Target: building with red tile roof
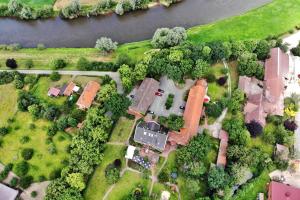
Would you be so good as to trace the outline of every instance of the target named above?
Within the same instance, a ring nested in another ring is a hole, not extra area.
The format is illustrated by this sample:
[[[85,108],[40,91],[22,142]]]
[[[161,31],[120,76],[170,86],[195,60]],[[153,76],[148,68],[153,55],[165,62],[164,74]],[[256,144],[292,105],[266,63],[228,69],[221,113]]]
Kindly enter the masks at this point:
[[[63,92],[64,97],[65,96],[69,96],[72,95],[73,91],[74,93],[74,87],[75,89],[76,85],[75,83],[71,81],[72,82],[69,82],[66,86],[66,87]]]
[[[183,129],[182,127],[179,132],[171,132],[169,135],[169,142],[173,145],[177,144],[182,145],[186,145],[192,137],[196,136],[198,132],[200,120],[202,114],[203,108],[203,104],[207,90],[207,83],[206,81],[202,79],[197,81],[195,86],[192,87],[189,92],[188,98],[183,116],[184,121],[185,121]]]
[[[90,81],[85,87],[84,90],[78,100],[76,104],[79,108],[80,109],[86,109],[90,108],[90,107],[100,88],[100,84],[98,82],[94,81]]]
[[[227,132],[223,130],[221,130],[219,136],[220,142],[218,155],[217,160],[217,166],[221,167],[225,167],[227,163],[227,150],[229,137]]]
[[[268,198],[268,200],[299,200],[300,198],[300,189],[294,187],[281,183],[272,181],[269,185]]]
[[[51,87],[48,91],[48,96],[57,97],[60,93],[60,89],[53,87]]]

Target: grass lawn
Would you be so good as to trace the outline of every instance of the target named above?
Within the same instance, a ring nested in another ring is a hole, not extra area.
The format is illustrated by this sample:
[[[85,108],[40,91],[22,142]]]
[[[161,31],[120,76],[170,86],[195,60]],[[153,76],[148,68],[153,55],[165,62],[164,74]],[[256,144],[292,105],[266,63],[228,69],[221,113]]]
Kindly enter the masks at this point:
[[[125,147],[121,146],[113,145],[107,145],[107,147],[104,153],[104,157],[102,162],[96,169],[87,186],[87,188],[84,195],[86,200],[95,200],[102,199],[106,191],[109,187],[110,185],[106,183],[105,178],[105,170],[106,166],[114,161],[114,160],[119,158],[122,159],[123,166],[125,166],[125,162],[124,155]]]
[[[96,82],[101,83],[101,79],[100,77],[86,76],[76,76],[74,80],[72,81],[75,82],[77,84],[82,85],[80,86],[85,87],[86,84],[90,81],[98,81]]]
[[[225,68],[223,64],[222,63],[218,63],[214,65],[209,69],[210,73],[214,74],[216,77],[216,81],[211,83],[208,83],[208,97],[209,95],[212,101],[216,101],[220,99],[225,95],[228,90],[227,89],[227,85],[221,86],[217,83],[217,79],[223,76],[226,76],[222,73],[222,69],[224,69]]]
[[[174,200],[179,198],[177,198],[178,196],[178,194],[170,190],[170,187],[167,186],[163,184],[159,183],[155,183],[153,187],[152,193],[151,197],[152,195],[154,199],[160,199],[161,195],[162,192],[165,191],[169,191],[171,194],[170,200]]]
[[[56,86],[60,87],[64,84],[71,80],[71,76],[61,76],[61,78],[60,80],[55,82],[51,81],[49,77],[47,76],[43,77],[40,77],[38,83],[34,85],[34,86],[31,90],[33,93],[35,95],[40,99],[45,101],[51,104],[56,105],[63,105],[65,102],[67,98],[65,97],[49,97],[47,94],[50,87],[54,87]]]
[[[71,137],[67,134],[63,133],[59,133],[54,137],[53,141],[57,149],[57,153],[52,155],[48,151],[48,146],[45,142],[47,137],[46,131],[46,127],[50,125],[50,122],[42,120],[33,121],[29,113],[17,112],[14,122],[9,125],[12,129],[10,133],[3,138],[3,143],[0,149],[0,161],[5,164],[12,163],[16,163],[22,161],[21,152],[23,148],[34,148],[34,155],[32,159],[27,162],[30,164],[30,170],[28,174],[34,177],[34,181],[38,181],[38,176],[43,175],[49,178],[49,175],[53,170],[58,169],[63,167],[61,161],[68,158],[68,154],[66,151],[66,147],[71,143]],[[23,144],[19,143],[22,136],[27,136],[31,138],[28,143]],[[28,129],[31,123],[35,124],[36,128],[32,130]]]
[[[134,123],[134,120],[131,120],[127,118],[123,117],[121,117],[117,123],[112,133],[111,137],[110,142],[120,142],[124,143],[130,136],[132,127]]]
[[[0,108],[0,127],[5,126],[7,125],[7,121],[8,119],[13,117],[17,109],[17,92],[14,85],[13,84],[9,84],[7,85],[0,85],[0,103],[1,101]]]
[[[120,200],[125,196],[129,194],[136,186],[140,184],[143,185],[145,190],[149,190],[148,189],[150,185],[150,180],[146,179],[148,180],[142,178],[141,174],[135,173],[136,172],[126,171],[124,175],[115,186],[111,192],[110,193],[107,199],[112,200]],[[150,191],[144,191],[147,193]],[[97,197],[97,199],[102,199],[98,197]]]
[[[270,180],[269,173],[268,171],[263,171],[261,175],[254,179],[250,182],[245,184],[242,188],[238,190],[237,194],[231,199],[236,200],[245,200],[245,199],[249,200],[253,199],[253,200],[257,198],[257,194],[261,192],[267,194],[267,184]]]
[[[55,2],[55,0],[22,0],[21,2],[27,5],[31,6],[35,8],[39,8],[47,5],[53,5]],[[9,2],[9,0],[0,0],[0,4],[2,3],[6,3],[5,4]]]
[[[263,141],[262,137],[260,135],[259,137],[253,138],[251,138],[249,145],[250,148],[259,148],[264,152],[268,154],[270,156],[272,156],[274,148],[274,146]]]
[[[33,60],[34,66],[33,68],[38,69],[53,69],[52,62],[55,59],[62,58],[66,60],[68,64],[66,70],[76,69],[76,63],[80,57],[84,57],[92,61],[111,61],[111,56],[102,57],[98,50],[91,48],[48,48],[43,50],[39,50],[35,48],[25,48],[16,51],[0,50],[0,66],[5,66],[5,62],[7,58],[16,58],[20,70],[26,68],[25,63],[29,59]]]

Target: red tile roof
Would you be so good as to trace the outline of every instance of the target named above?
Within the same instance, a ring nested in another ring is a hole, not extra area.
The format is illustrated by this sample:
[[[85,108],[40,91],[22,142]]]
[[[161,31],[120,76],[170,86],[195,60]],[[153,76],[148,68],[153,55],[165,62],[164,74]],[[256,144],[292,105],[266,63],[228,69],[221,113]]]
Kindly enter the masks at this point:
[[[98,91],[100,88],[100,84],[95,81],[89,81],[85,88],[83,92],[79,98],[76,104],[80,109],[87,109],[91,106],[93,101],[96,96]]]
[[[62,93],[66,96],[70,96],[73,92],[73,90],[76,85],[76,84],[71,81],[71,83],[70,81],[65,89],[64,93]]]
[[[55,96],[55,97],[59,95],[60,91],[60,89],[53,87],[51,87],[48,92],[48,96]]]
[[[194,137],[198,132],[199,124],[203,108],[203,104],[206,93],[207,88],[207,84],[205,80],[198,80],[195,86],[194,86],[190,89],[186,106],[183,117],[185,122],[184,127],[178,132],[180,133],[175,132],[171,132],[169,136],[169,141],[173,144],[175,144],[186,145],[192,137]]]
[[[223,130],[221,130],[219,136],[220,141],[218,157],[217,158],[217,166],[220,166],[225,167],[227,162],[227,157],[226,159],[227,153],[228,141],[229,137],[227,132]]]
[[[285,184],[272,181],[269,185],[268,198],[268,200],[299,200],[300,198],[300,189],[287,185],[285,185]]]

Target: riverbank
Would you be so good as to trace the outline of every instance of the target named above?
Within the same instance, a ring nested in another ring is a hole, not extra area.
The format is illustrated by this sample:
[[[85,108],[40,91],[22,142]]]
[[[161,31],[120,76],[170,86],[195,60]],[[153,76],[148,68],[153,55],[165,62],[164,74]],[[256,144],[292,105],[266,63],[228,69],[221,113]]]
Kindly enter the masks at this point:
[[[232,39],[236,40],[257,39],[265,38],[271,35],[275,35],[279,36],[295,29],[296,26],[300,24],[300,0],[291,0],[287,1],[283,0],[274,0],[273,2],[242,15],[233,17],[210,24],[201,26],[194,27],[188,30],[188,41],[194,43],[207,42],[217,40],[227,40]],[[152,48],[150,40],[124,44],[119,46],[116,52],[106,57],[101,57],[95,49],[91,48],[60,48],[60,55],[70,60],[75,63],[80,56],[72,56],[72,51],[77,52],[73,55],[80,55],[88,58],[92,60],[101,59],[112,61],[119,55],[125,53],[134,59],[138,60],[143,57],[144,53]],[[44,57],[39,57],[40,50],[34,49],[27,50],[26,48],[19,51],[12,52],[8,51],[0,51],[1,56],[0,59],[2,66],[7,58],[15,57],[17,61],[20,60],[25,60],[29,57],[33,58],[33,62],[41,62],[42,59],[49,60],[52,55],[47,53],[47,51],[54,52],[59,50],[57,49],[50,49],[45,50]],[[41,66],[40,68],[48,68],[47,64],[46,66]],[[35,61],[35,56],[39,58]],[[289,15],[288,13],[293,13],[293,15]]]

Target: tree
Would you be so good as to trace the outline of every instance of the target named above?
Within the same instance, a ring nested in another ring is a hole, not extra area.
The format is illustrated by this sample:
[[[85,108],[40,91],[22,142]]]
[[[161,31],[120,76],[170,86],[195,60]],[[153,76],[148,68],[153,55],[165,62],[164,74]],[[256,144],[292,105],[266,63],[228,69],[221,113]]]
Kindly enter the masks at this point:
[[[135,67],[134,72],[134,77],[136,81],[144,80],[147,74],[148,65],[142,63],[138,63]]]
[[[251,121],[252,122],[246,124],[246,126],[252,137],[256,137],[262,134],[263,130],[263,127],[256,121],[255,120]]]
[[[225,76],[218,78],[217,82],[219,84],[217,85],[224,86],[226,84],[228,77],[226,76]]]
[[[124,13],[123,2],[121,1],[116,5],[115,12],[115,13],[119,15],[123,15]]]
[[[265,40],[260,40],[257,45],[255,50],[254,51],[255,54],[257,54],[257,58],[260,60],[264,60],[268,58],[269,56],[269,54],[271,47],[267,41]]]
[[[223,168],[216,167],[212,167],[209,172],[208,177],[208,185],[211,190],[215,190],[224,189],[224,187],[228,184],[230,179],[229,175],[225,172]]]
[[[80,4],[78,0],[72,0],[71,3],[60,11],[60,16],[64,18],[75,18],[79,16],[80,10],[81,9]]]
[[[98,93],[97,100],[101,102],[106,102],[110,97],[112,95],[117,93],[117,89],[115,85],[116,84],[104,84],[106,85],[102,85],[100,92]]]
[[[6,127],[0,127],[0,136],[4,136],[8,134],[9,133],[9,129]]]
[[[7,59],[6,62],[6,66],[12,69],[16,69],[18,66],[16,60],[12,58],[13,59]]]
[[[112,112],[114,117],[117,118],[118,118],[124,114],[125,114],[126,110],[127,110],[131,103],[129,99],[127,97],[117,93],[115,93],[111,95],[110,96],[104,103],[104,105],[106,109],[111,111]]]
[[[21,152],[21,156],[22,156],[24,160],[29,160],[33,157],[34,151],[32,148],[24,148]]]
[[[181,27],[176,27],[172,29],[166,28],[160,28],[156,30],[152,39],[152,45],[156,48],[166,48],[178,45],[180,44],[187,39],[187,34],[185,29]]]
[[[106,37],[102,37],[99,39],[97,39],[96,43],[95,48],[100,50],[100,51],[105,53],[109,53],[113,51],[117,48],[118,43],[117,42],[113,42],[112,39]]]
[[[182,116],[178,116],[174,114],[172,114],[168,117],[167,122],[167,124],[168,128],[172,130],[177,131],[184,126],[184,120]]]
[[[206,104],[205,106],[206,110],[205,108],[205,113],[209,116],[214,118],[218,118],[222,113],[224,108],[223,107],[221,103],[222,102],[217,101],[219,102],[211,102]]]
[[[54,67],[54,69],[61,69],[66,67],[67,65],[67,63],[64,59],[60,58],[58,59],[54,59],[52,62],[52,63]]]
[[[251,173],[251,171],[248,167],[244,166],[239,165],[241,164],[235,163],[231,166],[231,169],[230,174],[232,178],[235,185],[241,185],[245,183],[248,179],[247,174],[250,173]]]
[[[291,120],[287,120],[285,121],[284,122],[284,126],[287,130],[291,131],[295,131],[298,127],[296,123],[294,123],[296,122]]]
[[[85,58],[84,57],[80,57],[77,62],[77,68],[80,70],[85,70],[89,69],[90,62]]]
[[[21,177],[20,182],[19,184],[21,188],[25,189],[29,187],[33,181],[33,177],[31,176],[23,176],[25,177]]]
[[[133,85],[133,74],[132,70],[129,66],[124,64],[125,65],[120,66],[119,70],[117,71],[120,73],[122,84],[125,90],[126,91],[130,91]]]
[[[19,12],[22,8],[23,6],[19,0],[10,0],[8,4],[8,12],[13,15],[14,15]]]
[[[66,178],[66,181],[70,186],[79,190],[80,191],[82,191],[86,186],[84,181],[84,177],[83,174],[79,173],[73,173],[69,174]]]
[[[243,91],[239,89],[237,89],[233,91],[232,96],[229,102],[228,107],[229,111],[235,114],[236,112],[241,111],[242,108],[245,101],[245,95]]]
[[[31,114],[34,119],[40,118],[39,117],[41,113],[41,109],[39,105],[35,104],[31,105],[28,107],[28,109],[29,113]]]
[[[57,72],[52,72],[50,75],[50,79],[53,81],[59,81],[61,77],[61,75]]]
[[[207,62],[201,59],[200,59],[196,61],[196,65],[193,71],[192,72],[192,77],[195,79],[202,78],[208,73],[209,65]]]
[[[113,184],[117,182],[120,178],[120,169],[115,167],[111,164],[110,164],[106,167],[105,172],[105,176],[106,180],[109,184]]]
[[[14,170],[17,175],[21,177],[25,176],[28,172],[29,170],[29,165],[26,161],[22,161],[20,162],[15,165],[15,169]]]
[[[34,12],[32,8],[27,6],[23,6],[23,7],[20,12],[20,14],[19,14],[21,19],[25,19],[26,20],[31,19],[35,19],[36,17],[34,14]]]
[[[238,71],[240,75],[244,75],[250,77],[254,76],[257,78],[262,80],[263,78],[264,72],[264,68],[257,62],[257,58],[255,54],[251,53],[243,53],[238,59]]]
[[[32,59],[29,59],[25,61],[25,65],[27,69],[29,69],[33,67],[34,66],[33,61]]]

